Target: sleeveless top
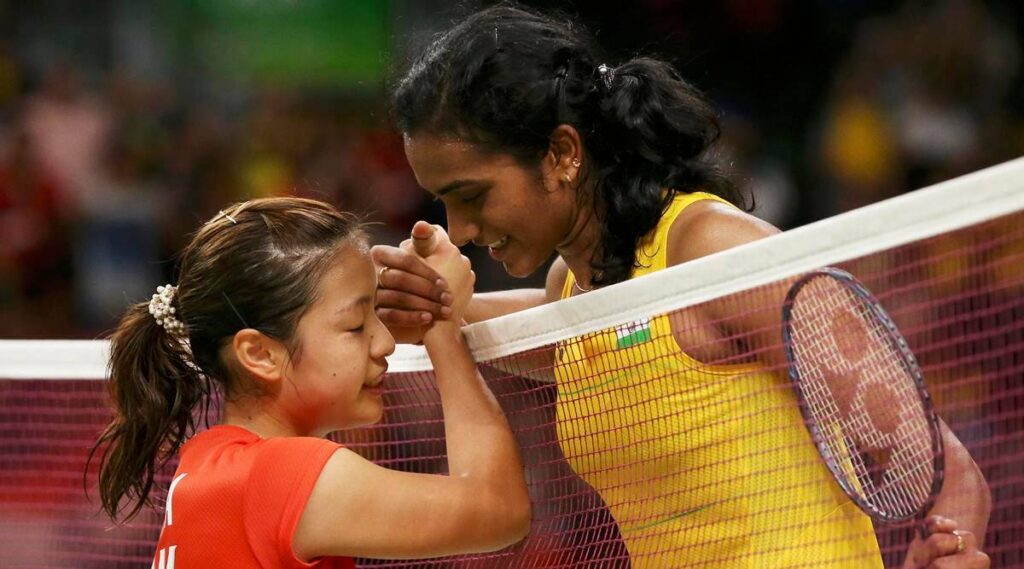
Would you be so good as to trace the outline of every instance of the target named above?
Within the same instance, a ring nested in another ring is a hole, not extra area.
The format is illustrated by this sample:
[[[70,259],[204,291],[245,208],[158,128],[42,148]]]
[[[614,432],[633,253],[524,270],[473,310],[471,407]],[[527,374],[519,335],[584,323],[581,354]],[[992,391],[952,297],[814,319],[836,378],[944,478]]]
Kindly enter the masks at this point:
[[[693,358],[677,345],[667,314],[652,317],[564,342],[556,346],[557,434],[562,451],[575,472],[601,496],[618,525],[634,568],[661,567],[749,568],[801,566],[805,567],[882,568],[880,554],[871,521],[842,491],[819,456],[806,429],[788,380],[755,364],[707,365]],[[642,240],[631,279],[665,268],[669,229],[684,208],[700,200],[725,201],[708,193],[678,194],[653,231]],[[560,297],[570,297],[575,277],[570,271]]]

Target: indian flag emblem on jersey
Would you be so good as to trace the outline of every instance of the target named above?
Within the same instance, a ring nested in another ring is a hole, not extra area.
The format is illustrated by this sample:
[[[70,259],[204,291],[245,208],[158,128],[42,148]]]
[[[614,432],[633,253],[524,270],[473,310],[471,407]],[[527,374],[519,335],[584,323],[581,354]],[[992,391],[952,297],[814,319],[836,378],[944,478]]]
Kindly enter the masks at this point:
[[[623,325],[616,327],[616,349],[622,349],[632,347],[651,340],[650,318],[643,318],[642,319]]]

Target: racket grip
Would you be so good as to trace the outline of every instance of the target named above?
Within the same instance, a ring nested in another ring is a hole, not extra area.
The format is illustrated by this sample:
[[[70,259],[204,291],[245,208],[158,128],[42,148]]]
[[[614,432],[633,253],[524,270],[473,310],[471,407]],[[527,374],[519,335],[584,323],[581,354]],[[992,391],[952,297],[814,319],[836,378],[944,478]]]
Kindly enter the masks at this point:
[[[927,539],[931,534],[931,533],[928,529],[926,521],[926,515],[919,515],[917,521],[915,525],[917,530],[918,537],[923,541]]]

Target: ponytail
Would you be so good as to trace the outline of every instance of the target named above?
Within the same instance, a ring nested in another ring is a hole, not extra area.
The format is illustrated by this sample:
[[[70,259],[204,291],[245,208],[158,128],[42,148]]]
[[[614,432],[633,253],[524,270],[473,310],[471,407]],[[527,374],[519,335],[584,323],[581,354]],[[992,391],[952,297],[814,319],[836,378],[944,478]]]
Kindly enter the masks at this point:
[[[595,271],[594,284],[605,285],[626,280],[636,264],[635,252],[642,238],[655,228],[660,218],[678,192],[704,191],[716,194],[738,205],[745,201],[722,173],[708,150],[719,137],[720,129],[715,109],[699,90],[683,79],[671,64],[648,58],[635,58],[613,69],[601,66],[598,73],[599,113],[585,145],[590,158],[598,167],[590,171],[596,206],[601,214],[601,249],[593,263]]]
[[[202,402],[208,403],[210,384],[191,362],[189,352],[182,336],[168,332],[149,311],[149,303],[139,303],[128,309],[111,338],[108,391],[114,407],[115,417],[99,438],[90,455],[90,460],[101,447],[99,482],[102,509],[114,520],[130,521],[148,503],[156,474],[162,469],[196,427],[197,417],[195,410]]]

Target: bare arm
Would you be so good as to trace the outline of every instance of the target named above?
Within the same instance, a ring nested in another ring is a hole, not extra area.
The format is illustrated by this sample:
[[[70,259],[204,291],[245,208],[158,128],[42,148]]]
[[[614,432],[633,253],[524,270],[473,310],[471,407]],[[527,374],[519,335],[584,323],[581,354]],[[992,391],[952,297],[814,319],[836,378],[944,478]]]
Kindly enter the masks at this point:
[[[434,364],[445,420],[449,476],[399,472],[379,467],[346,449],[338,450],[325,466],[310,497],[294,537],[295,554],[306,561],[327,554],[389,559],[418,558],[498,550],[522,539],[529,532],[530,506],[517,446],[499,405],[478,373],[455,323],[444,322],[434,325],[423,340]]]
[[[549,383],[555,383],[553,370],[555,359],[554,347],[550,346],[544,349],[534,350],[516,356],[513,366],[509,361],[499,359],[488,364],[503,372]],[[568,273],[568,268],[565,262],[559,257],[554,261],[547,276],[545,289],[523,289],[508,292],[522,293],[521,300],[526,301],[517,310],[521,310],[560,300],[561,291]],[[470,304],[470,310],[477,299],[481,295],[475,295]],[[503,302],[504,306],[508,307],[512,304]]]
[[[541,289],[516,289],[485,293],[475,293],[466,311],[465,319],[467,323],[472,323],[487,320],[541,305],[546,302],[545,291]]]
[[[943,489],[929,514],[947,518],[941,523],[930,525],[934,534],[924,541],[917,539],[909,547],[906,567],[930,567],[933,560],[940,559],[958,563],[949,567],[987,567],[987,557],[977,549],[986,531],[991,508],[989,489],[980,471],[960,441],[943,423],[941,427],[946,456],[946,476]],[[669,264],[676,264],[770,236],[778,232],[774,227],[751,216],[714,202],[697,202],[679,217],[670,233]],[[758,304],[766,308],[745,310],[737,316],[735,302],[725,299],[710,302],[702,307],[709,322],[725,322],[731,329],[726,333],[734,333],[749,338],[750,348],[768,369],[783,370],[788,366],[780,344],[782,299],[790,286],[787,280],[764,294],[778,294],[777,300],[759,299]],[[953,528],[966,532],[968,547],[962,552],[956,552],[956,538],[949,533]]]
[[[989,488],[980,470],[963,445],[945,423],[940,421],[945,455],[946,476],[943,487],[930,513],[957,520],[959,529],[972,531],[978,538],[978,542],[982,543],[987,530],[987,525],[991,512],[991,497]]]
[[[466,312],[466,321],[470,323],[491,319],[560,300],[562,288],[568,275],[568,268],[562,257],[557,257],[549,269],[544,289],[519,289],[488,293],[475,293]]]
[[[914,569],[921,567],[937,567],[932,561],[957,562],[941,566],[985,569],[990,566],[990,559],[981,550],[991,511],[991,497],[989,488],[980,470],[963,445],[945,423],[940,421],[940,425],[945,455],[945,478],[942,489],[929,513],[929,517],[943,519],[945,527],[937,528],[930,524],[931,535],[924,541],[918,536],[910,543],[903,568]],[[957,552],[957,539],[949,534],[955,529],[960,532],[966,546],[962,552]]]
[[[677,265],[780,233],[774,226],[722,203],[707,200],[694,203],[678,217],[670,230],[667,254],[668,266]],[[786,291],[786,285],[778,285],[779,303],[766,302],[760,299],[756,306],[746,306],[738,312],[735,297],[726,297],[714,300],[685,312],[692,312],[701,322],[714,322],[720,337],[738,336],[744,339],[751,354],[771,369],[784,369],[786,365],[785,355],[779,347],[781,328],[781,313],[777,309]],[[685,331],[685,324],[677,320],[672,326],[678,340]]]
[[[490,551],[511,545],[524,537],[529,529],[530,505],[518,448],[498,403],[479,374],[457,323],[471,295],[472,279],[467,261],[437,228],[444,240],[427,260],[450,282],[454,296],[452,319],[437,322],[426,331],[422,340],[433,363],[444,415],[450,475],[446,476],[397,472],[379,467],[344,449],[335,453],[325,466],[310,497],[293,539],[295,552],[302,560],[327,555],[342,555],[381,558],[413,558]]]

